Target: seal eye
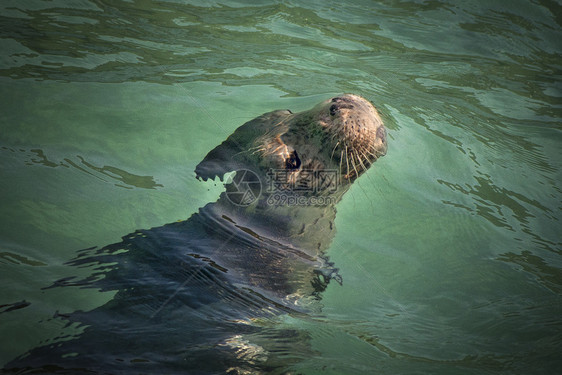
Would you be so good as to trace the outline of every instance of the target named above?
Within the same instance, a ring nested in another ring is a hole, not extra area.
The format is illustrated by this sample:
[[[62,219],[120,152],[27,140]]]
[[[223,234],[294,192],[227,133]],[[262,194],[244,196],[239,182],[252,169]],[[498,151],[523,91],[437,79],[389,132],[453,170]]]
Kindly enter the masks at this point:
[[[297,150],[295,150],[290,153],[288,158],[285,161],[287,170],[288,169],[297,169],[299,168],[301,164],[301,160],[300,160],[296,151]]]

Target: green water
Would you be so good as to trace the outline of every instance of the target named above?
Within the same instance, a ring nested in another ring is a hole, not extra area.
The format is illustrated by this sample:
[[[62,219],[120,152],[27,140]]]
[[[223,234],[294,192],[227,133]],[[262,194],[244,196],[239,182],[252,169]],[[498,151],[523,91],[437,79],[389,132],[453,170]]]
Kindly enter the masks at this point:
[[[1,5],[0,58],[1,121],[0,126],[0,271],[3,285],[0,301],[0,347],[0,365],[38,345],[67,339],[74,329],[53,315],[102,306],[113,295],[90,289],[42,289],[60,278],[93,271],[64,265],[80,249],[112,243],[136,229],[155,227],[188,217],[200,207],[218,198],[222,185],[197,181],[193,171],[204,155],[246,121],[273,109],[305,110],[337,93],[352,92],[368,98],[380,109],[388,129],[390,150],[353,187],[338,207],[337,235],[328,253],[343,278],[343,285],[332,283],[323,295],[321,312],[309,319],[288,316],[283,324],[308,331],[314,355],[292,367],[303,374],[495,373],[551,373],[562,366],[562,223],[562,99],[562,5],[556,1],[196,1],[3,1]]]

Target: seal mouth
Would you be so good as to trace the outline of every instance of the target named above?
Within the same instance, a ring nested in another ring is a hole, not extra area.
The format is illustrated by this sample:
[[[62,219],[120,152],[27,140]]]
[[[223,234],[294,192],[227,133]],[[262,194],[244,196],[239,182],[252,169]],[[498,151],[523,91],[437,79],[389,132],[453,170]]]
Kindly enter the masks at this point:
[[[325,121],[326,127],[331,138],[333,146],[330,159],[339,163],[339,170],[344,179],[353,181],[365,171],[380,157],[385,155],[387,150],[386,131],[381,118],[373,105],[365,99],[357,95],[347,94],[347,95],[335,97],[327,101],[328,106],[329,121]]]

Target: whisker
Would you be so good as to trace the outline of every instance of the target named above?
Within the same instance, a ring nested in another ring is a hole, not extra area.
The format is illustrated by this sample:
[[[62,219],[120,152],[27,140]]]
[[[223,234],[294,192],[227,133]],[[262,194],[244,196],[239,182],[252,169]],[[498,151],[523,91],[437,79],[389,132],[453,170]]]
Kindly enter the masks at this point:
[[[374,158],[375,156],[375,161],[378,157],[378,156],[370,151],[369,149],[365,148],[364,151],[366,151],[368,154],[373,156]]]
[[[361,149],[361,153],[364,158],[368,163],[369,167],[370,166],[375,162],[377,161],[377,157],[373,156],[369,157],[369,155],[365,153],[367,151],[363,149],[362,151]]]
[[[340,141],[338,141],[335,146],[331,154],[330,160],[333,160],[333,156],[336,149],[340,143]]]
[[[351,157],[351,161],[356,174],[355,178],[359,177],[359,173],[356,166],[354,162],[354,156],[352,152]]]
[[[349,163],[348,152],[348,148],[346,144],[345,151],[346,161],[347,167],[347,171],[346,178],[347,178],[351,177],[349,175]]]
[[[342,170],[343,156],[343,151],[344,153],[343,148],[340,155],[340,160],[339,169],[340,175],[342,174]]]
[[[360,157],[359,156],[357,152],[357,151],[356,149],[355,154],[356,156],[358,161],[363,169],[364,172],[365,170],[366,172],[367,168],[364,164]]]
[[[369,164],[370,165],[372,164],[372,160],[367,156],[369,155],[366,155],[364,150],[362,149],[360,150],[359,151],[359,152],[361,155],[363,159],[363,160],[367,161]]]

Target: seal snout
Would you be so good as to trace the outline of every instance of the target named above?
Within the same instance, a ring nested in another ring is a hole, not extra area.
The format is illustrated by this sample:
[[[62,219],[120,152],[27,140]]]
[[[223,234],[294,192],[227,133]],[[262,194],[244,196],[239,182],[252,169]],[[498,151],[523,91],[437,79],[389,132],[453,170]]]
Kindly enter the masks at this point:
[[[328,129],[335,137],[336,142],[332,154],[340,153],[340,168],[345,178],[351,180],[355,179],[380,157],[386,155],[387,147],[386,130],[376,109],[369,101],[360,96],[352,94],[347,94],[335,97],[327,101],[327,106],[330,118]]]

